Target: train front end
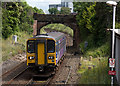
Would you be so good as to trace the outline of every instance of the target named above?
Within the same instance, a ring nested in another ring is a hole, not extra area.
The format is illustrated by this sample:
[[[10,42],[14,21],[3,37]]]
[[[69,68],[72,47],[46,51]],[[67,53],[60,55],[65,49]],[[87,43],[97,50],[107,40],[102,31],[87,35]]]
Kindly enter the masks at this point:
[[[27,44],[27,65],[30,66],[37,67],[37,70],[38,68],[41,72],[42,71],[46,68],[50,67],[54,68],[56,65],[56,59],[55,44],[55,40],[52,38],[47,37],[43,36],[38,36],[40,37],[36,37],[34,38],[28,39]]]

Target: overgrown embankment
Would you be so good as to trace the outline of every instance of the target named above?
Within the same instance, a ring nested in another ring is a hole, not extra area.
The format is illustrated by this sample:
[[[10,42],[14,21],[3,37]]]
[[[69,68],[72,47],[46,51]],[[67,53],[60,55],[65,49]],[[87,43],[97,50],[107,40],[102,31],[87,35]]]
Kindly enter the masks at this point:
[[[110,33],[107,29],[112,27],[112,8],[107,6],[106,3],[94,2],[95,3],[89,2],[74,2],[74,11],[78,14],[76,18],[79,26],[80,31],[80,35],[81,39],[80,48],[83,59],[85,59],[86,59],[86,63],[84,60],[81,61],[82,64],[80,65],[83,66],[87,64],[89,64],[88,66],[90,66],[90,64],[94,64],[95,67],[93,68],[84,68],[84,67],[79,69],[79,71],[83,71],[81,70],[85,71],[83,73],[79,72],[81,73],[80,81],[79,79],[81,85],[82,84],[110,84],[110,79],[108,73],[109,68],[107,64],[108,62],[108,57],[110,57]],[[119,18],[120,13],[119,11],[116,15],[117,19],[116,22],[116,28],[120,28],[119,25],[120,21],[119,23],[120,16]],[[88,59],[91,57],[96,60],[97,63],[93,62],[95,61],[90,61],[89,63]],[[118,8],[116,9],[120,8],[120,3],[118,3]],[[102,59],[100,60],[102,61],[97,61],[98,58]]]
[[[22,0],[19,0],[22,2],[2,2],[2,45],[1,43],[2,47],[2,59],[3,61],[17,54],[25,52],[26,48],[26,40],[31,37],[33,30],[33,20],[34,22],[33,15],[35,13],[44,14],[43,10],[41,9],[39,9],[35,7],[33,8],[26,3],[25,0],[23,3]],[[15,44],[12,43],[12,37],[13,35],[17,35],[18,39],[18,42]]]
[[[12,35],[8,38],[5,40],[6,39],[2,39],[2,59],[3,61],[7,60],[7,59],[12,57],[18,54],[25,53],[26,49],[26,42],[28,38],[32,37],[32,35],[30,35],[26,32],[17,32],[16,35],[17,35],[17,39],[18,39],[17,43],[14,43],[13,39],[12,41]]]
[[[96,47],[93,44],[93,47],[87,48],[83,48],[83,54],[81,58],[84,58],[81,61],[81,65],[78,71],[81,75],[79,82],[79,84],[110,84],[110,76],[108,74],[109,69],[108,64],[108,60],[110,53],[110,43],[107,41],[106,43],[100,46]],[[81,47],[84,47],[84,41],[82,45],[81,43]],[[89,59],[93,58],[92,59],[92,60]]]

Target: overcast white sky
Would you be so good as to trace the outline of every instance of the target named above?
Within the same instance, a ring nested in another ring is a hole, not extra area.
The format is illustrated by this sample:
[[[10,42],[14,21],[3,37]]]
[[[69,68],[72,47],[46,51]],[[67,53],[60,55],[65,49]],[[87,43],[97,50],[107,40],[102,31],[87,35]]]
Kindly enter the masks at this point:
[[[60,4],[61,2],[61,0],[26,0],[26,1],[30,6],[35,7],[36,7],[43,10],[46,14],[49,8],[49,4]]]

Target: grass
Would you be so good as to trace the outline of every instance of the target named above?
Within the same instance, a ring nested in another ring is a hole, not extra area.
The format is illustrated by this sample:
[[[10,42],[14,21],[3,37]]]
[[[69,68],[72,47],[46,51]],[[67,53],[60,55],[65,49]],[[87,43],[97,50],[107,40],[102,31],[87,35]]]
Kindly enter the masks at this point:
[[[49,28],[53,30],[58,30],[56,31],[64,32],[72,36],[73,36],[73,30],[69,27],[66,26],[62,24],[50,24],[48,25],[43,27],[41,30],[42,33],[45,33],[44,29],[46,28],[50,29]]]
[[[100,59],[96,58],[92,58],[94,59],[91,61],[87,60],[89,59],[86,60],[82,60],[81,62],[82,64],[78,72],[79,73],[81,74],[81,78],[80,79],[79,84],[110,84],[110,76],[108,74],[108,69],[109,71],[108,65],[108,61],[107,63],[108,58],[106,57]],[[91,69],[88,69],[88,66],[91,66]],[[94,66],[96,67],[93,67]]]
[[[26,32],[17,32],[15,33],[18,37],[18,43],[17,44],[13,44],[12,41],[12,36],[11,36],[7,39],[6,40],[2,39],[2,59],[3,61],[7,60],[7,59],[12,57],[16,55],[17,54],[19,54],[25,52],[26,48],[26,40],[32,36],[30,35]]]

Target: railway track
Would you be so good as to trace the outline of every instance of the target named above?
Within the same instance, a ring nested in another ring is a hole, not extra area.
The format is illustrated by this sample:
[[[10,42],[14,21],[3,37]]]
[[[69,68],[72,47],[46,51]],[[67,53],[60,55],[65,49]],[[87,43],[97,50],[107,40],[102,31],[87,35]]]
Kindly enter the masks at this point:
[[[9,71],[1,76],[5,77],[3,78],[3,82],[5,81],[2,86],[11,86],[16,85],[14,86],[18,85],[29,86],[33,85],[34,86],[34,85],[39,86],[39,85],[42,86],[51,86],[57,84],[61,84],[65,85],[68,84],[69,80],[71,77],[71,72],[73,67],[70,65],[70,63],[72,60],[72,55],[67,55],[67,59],[65,55],[65,59],[59,63],[62,63],[59,65],[59,69],[55,74],[55,75],[50,77],[46,79],[40,80],[35,81],[32,76],[33,75],[35,74],[33,73],[28,73],[32,70],[30,69],[29,71],[25,63],[27,62],[22,63],[22,64],[15,68],[14,69],[12,72],[12,73],[10,72],[12,71]],[[58,82],[54,82],[56,78],[56,75],[58,79],[61,75],[57,76],[59,73],[57,72],[61,71],[64,71],[62,72],[61,72],[63,75],[66,69],[67,73],[66,71],[65,75],[62,79],[57,81]],[[11,74],[15,74],[17,73],[17,75],[13,75],[15,76],[11,78],[8,78],[11,76],[9,75],[14,76]],[[19,74],[18,72],[14,72],[16,71],[19,70]],[[25,77],[28,77],[28,79],[25,79]],[[32,75],[29,77],[27,76]],[[21,69],[21,73],[20,71]]]
[[[59,69],[60,69],[61,66],[57,67],[59,68],[54,71],[50,71],[52,72],[45,74],[47,73],[43,74],[34,75],[30,81],[29,79],[29,82],[24,86],[29,86],[34,85],[32,86],[36,85],[34,86],[40,86],[38,85],[43,86],[51,86],[51,83],[52,81],[55,77],[58,70]],[[35,78],[40,78],[36,80]],[[62,64],[62,61],[59,63]],[[62,58],[62,60],[63,60],[63,59]],[[49,72],[49,71],[48,70],[48,72]]]
[[[14,86],[19,85],[28,86],[36,84],[38,85],[42,85],[47,86],[49,84],[53,77],[52,76],[56,73],[52,72],[51,73],[47,75],[48,74],[42,74],[37,76],[40,77],[47,77],[49,78],[43,79],[40,80],[40,78],[38,81],[34,81],[33,76],[34,75],[35,76],[34,70],[35,71],[34,69],[32,72],[32,69],[28,67],[27,68],[26,62],[24,62],[20,64],[16,66],[16,67],[9,71],[5,73],[0,77],[4,78],[2,80],[2,86],[11,86],[16,85]],[[48,77],[49,75],[50,77]]]
[[[26,62],[26,61],[19,64],[10,70],[8,71],[3,74],[2,75],[2,76],[0,76],[1,77],[2,77],[2,84],[4,86],[5,85],[9,85],[14,79],[20,75],[26,70],[28,69],[27,64],[26,66]]]
[[[34,73],[30,71],[32,69],[28,67],[26,68],[18,73],[19,74],[15,74],[17,75],[15,76],[8,81],[7,81],[2,85],[5,86],[11,86],[15,85],[16,86],[21,85],[25,86],[29,83],[32,82],[32,76]]]
[[[33,84],[33,78],[31,78],[28,82],[28,84],[27,82],[25,86],[29,86]]]
[[[0,78],[4,78],[5,77],[9,74],[14,70],[17,70],[21,65],[25,65],[26,61],[24,62],[23,62],[19,64],[10,70],[4,73],[0,76]]]
[[[19,65],[19,68],[15,68],[15,70],[13,71],[20,69],[19,72],[20,73],[15,72],[13,73],[17,73],[14,77],[10,78],[8,77],[11,75],[7,74],[8,73],[2,75],[4,76],[3,81],[5,81],[5,83],[3,83],[3,86],[7,86],[12,85],[10,86],[16,85],[14,86],[18,85],[29,86],[33,85],[37,86],[41,85],[39,86],[51,86],[57,84],[61,84],[65,85],[69,83],[68,82],[71,77],[72,65],[71,67],[70,63],[72,60],[71,55],[68,55],[67,57],[69,56],[69,58],[66,58],[65,56],[65,58],[61,63],[59,66],[58,70],[59,68],[59,70],[51,76],[47,78],[41,78],[43,79],[35,80],[33,78],[34,73],[32,71],[30,74],[31,69],[27,68],[27,65],[26,67],[24,63],[24,67],[23,67],[23,63],[20,67]],[[62,79],[57,80],[56,78],[56,75],[58,79],[61,75],[57,75],[60,73],[58,73],[60,70],[63,75],[64,73],[62,72],[66,72],[64,77],[64,75],[61,76],[63,76]],[[46,74],[41,74],[40,77],[44,77],[43,76],[45,77],[45,75]],[[58,82],[54,82],[56,79],[57,81]],[[7,72],[9,73],[11,71]],[[24,68],[20,68],[22,67]],[[21,73],[20,71],[21,69]],[[6,78],[7,76],[7,80]],[[27,80],[26,78],[27,76]],[[47,77],[47,74],[46,76]]]
[[[43,74],[36,76],[38,75],[34,76],[36,75],[32,72],[31,73],[31,68],[30,70],[27,66],[27,68],[23,70],[17,74],[15,75],[17,76],[15,76],[8,81],[5,81],[2,86],[11,86],[15,85],[16,86],[20,85],[25,86],[37,85],[44,86],[48,86],[48,85],[53,78],[53,73],[50,74],[52,75],[41,75]],[[37,80],[33,78],[37,77],[38,79]]]
[[[26,68],[22,71],[18,73],[18,74],[9,81],[6,83],[10,85],[15,79],[21,75],[23,74],[21,73],[24,73],[28,68],[29,67]]]
[[[55,85],[65,85],[69,84],[70,81],[69,80],[71,79],[71,75],[74,69],[73,65],[70,63],[72,63],[74,58],[73,55],[69,54],[67,54],[63,62],[60,66],[59,70],[56,74],[54,79],[53,77],[53,79],[50,83],[50,86]],[[77,65],[76,64],[76,66],[77,66]]]
[[[45,77],[44,75],[44,78],[42,74],[41,78],[38,74],[38,76],[35,76],[31,78],[25,86],[33,86],[31,85],[35,86],[33,85],[38,86],[40,85],[41,86],[48,86],[53,78],[54,78],[54,75],[48,76],[50,77]],[[39,78],[38,77],[40,78],[36,80],[36,79],[33,78],[35,77]]]

